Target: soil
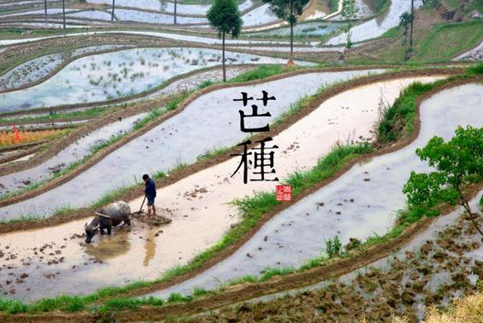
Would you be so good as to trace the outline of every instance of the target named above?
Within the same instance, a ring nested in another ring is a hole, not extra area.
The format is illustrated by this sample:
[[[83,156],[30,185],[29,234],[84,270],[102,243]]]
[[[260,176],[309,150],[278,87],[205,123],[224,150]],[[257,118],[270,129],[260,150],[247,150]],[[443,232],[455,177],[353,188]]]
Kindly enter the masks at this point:
[[[483,264],[480,260],[482,252],[482,238],[464,214],[455,211],[444,219],[437,219],[441,224],[435,227],[441,230],[417,239],[416,247],[406,247],[385,259],[334,281],[328,281],[305,290],[301,289],[262,298],[220,309],[214,313],[207,313],[187,319],[186,322],[226,322],[230,320],[243,321],[261,321],[280,322],[284,318],[294,320],[302,316],[306,322],[332,321],[349,322],[367,320],[371,322],[392,322],[393,316],[404,316],[411,322],[417,322],[423,319],[429,308],[433,306],[443,308],[447,307],[452,299],[478,291],[478,280],[483,278]]]

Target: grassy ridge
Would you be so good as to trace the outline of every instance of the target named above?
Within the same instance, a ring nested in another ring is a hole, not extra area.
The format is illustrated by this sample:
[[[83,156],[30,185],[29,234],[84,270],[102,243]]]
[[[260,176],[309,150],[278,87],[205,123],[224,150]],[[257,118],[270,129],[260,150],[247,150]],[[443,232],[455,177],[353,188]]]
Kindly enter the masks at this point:
[[[385,144],[393,142],[410,133],[414,130],[414,122],[416,115],[416,98],[447,81],[441,81],[439,82],[422,84],[422,83],[417,82],[404,89],[401,96],[397,98],[392,107],[385,111],[383,118],[379,124],[377,129],[378,131],[377,136],[380,143]]]
[[[436,26],[428,33],[426,37],[417,44],[414,59],[422,61],[440,61],[446,59],[450,59],[466,49],[469,49],[477,45],[477,43],[483,38],[483,25],[480,21],[472,20],[467,22],[457,23],[450,23],[440,24]]]
[[[406,64],[434,63],[451,60],[455,56],[463,51],[468,50],[476,46],[483,37],[483,24],[479,21],[472,20],[463,22],[438,24],[428,29],[423,30],[415,24],[414,47],[414,55]],[[378,63],[400,63],[404,61],[407,48],[407,44],[402,43],[403,37],[401,27],[396,27],[387,31],[382,37],[391,39],[391,46],[386,46],[375,54],[373,58],[367,56],[364,60],[348,58],[351,63],[359,64]],[[423,17],[419,18],[424,20],[427,15],[430,20],[431,11],[427,9],[417,11]]]
[[[449,77],[449,78],[430,83],[423,84],[419,82],[415,82],[404,90],[391,107],[384,112],[383,117],[378,126],[377,131],[377,139],[379,143],[386,144],[390,143],[410,134],[414,131],[417,103],[417,98],[430,91],[440,86],[458,79],[463,79],[477,75],[483,75],[483,63],[480,63],[467,69],[466,73],[462,75]]]

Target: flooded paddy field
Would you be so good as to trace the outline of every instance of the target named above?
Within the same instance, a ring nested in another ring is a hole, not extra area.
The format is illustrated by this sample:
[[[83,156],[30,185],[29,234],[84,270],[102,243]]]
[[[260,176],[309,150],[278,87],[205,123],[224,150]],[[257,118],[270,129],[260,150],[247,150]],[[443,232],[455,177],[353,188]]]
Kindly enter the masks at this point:
[[[233,200],[251,194],[252,190],[263,191],[270,190],[272,184],[262,182],[253,187],[244,185],[239,175],[231,179],[229,175],[238,162],[234,159],[190,176],[174,184],[159,190],[159,198],[164,201],[161,213],[173,219],[173,223],[158,229],[154,228],[149,229],[134,221],[132,229],[122,228],[117,231],[113,241],[106,237],[96,236],[92,245],[84,246],[82,234],[82,221],[74,221],[68,224],[46,229],[49,234],[40,234],[44,229],[23,233],[27,236],[38,235],[29,246],[18,250],[19,256],[35,248],[32,244],[66,245],[61,252],[76,250],[76,257],[71,255],[58,264],[54,261],[49,264],[37,264],[36,276],[45,271],[59,270],[59,275],[49,278],[55,286],[50,287],[48,295],[40,291],[37,295],[49,296],[54,295],[77,279],[92,281],[78,286],[76,290],[83,293],[91,292],[102,285],[125,283],[141,278],[152,279],[159,277],[160,273],[174,266],[186,263],[196,254],[212,245],[231,225],[237,221],[236,212],[228,203]],[[333,144],[353,135],[355,141],[371,141],[373,123],[377,120],[377,111],[374,107],[382,95],[391,103],[403,87],[416,79],[397,79],[397,80],[365,86],[354,90],[363,100],[361,106],[347,105],[347,98],[351,95],[346,92],[330,99],[310,115],[302,119],[274,139],[284,152],[278,168],[279,176],[285,177],[295,168],[302,170],[309,169],[315,165],[319,157],[330,150]],[[17,296],[36,298],[36,292],[26,290],[30,283],[26,280],[15,291]],[[79,266],[79,262],[92,258],[84,253],[90,250],[97,250],[97,258],[105,257],[100,268],[93,259],[85,265]],[[121,247],[124,254],[112,257],[108,246],[115,248],[120,240],[129,242],[130,248]],[[146,258],[134,260],[142,245],[151,245],[154,250],[146,251]],[[104,270],[118,272],[118,275],[100,280]],[[133,211],[139,209],[142,198],[129,202]],[[325,138],[326,145],[317,145],[312,137]],[[74,264],[78,269],[73,273],[60,270]],[[275,248],[268,253],[281,249],[274,240]],[[434,78],[418,78],[426,83]],[[328,128],[320,127],[320,123],[331,126]],[[93,276],[95,271],[99,273],[98,280]],[[359,202],[353,202],[354,207],[360,207]],[[19,235],[10,235],[13,240]],[[304,248],[309,255],[312,251]],[[297,257],[308,256],[300,253]],[[193,185],[193,183],[203,183],[203,185]],[[17,265],[17,270],[25,267]],[[40,235],[46,238],[39,240]],[[118,231],[122,238],[117,237]],[[119,261],[125,257],[126,261]]]
[[[219,65],[222,59],[219,51],[209,49],[191,48],[168,48],[162,49],[150,48],[130,49],[111,53],[88,56],[75,60],[49,79],[38,85],[21,91],[22,95],[15,92],[0,94],[1,105],[0,112],[8,112],[63,105],[68,105],[104,101],[131,96],[152,89],[175,76],[202,68]],[[230,64],[256,64],[279,63],[284,60],[248,54],[228,52],[227,59]],[[45,93],[63,93],[54,97]]]
[[[409,225],[403,211],[412,205],[402,190],[412,171],[426,173],[433,169],[414,153],[436,135],[449,141],[459,126],[483,127],[483,96],[481,56],[483,30],[477,23],[480,8],[474,3],[438,1],[432,5],[415,0],[414,21],[404,22],[411,10],[410,0],[307,1],[297,12],[293,29],[268,1],[244,0],[229,3],[243,24],[225,32],[225,40],[206,15],[216,0],[104,0],[66,1],[65,24],[61,0],[0,0],[0,322],[133,322],[161,322],[171,315],[185,322],[282,321],[318,322],[373,321],[389,322],[396,315],[413,322],[424,321],[431,306],[450,309],[453,299],[478,292],[483,270],[481,238],[461,208],[444,207],[444,215],[434,221],[422,216]],[[102,214],[107,203],[124,200],[130,208],[131,224],[114,226],[111,234],[101,234],[96,222],[109,223],[116,220]],[[156,213],[171,220],[157,225],[136,210],[147,211],[142,174],[153,176],[157,184]],[[470,187],[469,205],[481,216],[481,182]],[[244,151],[242,142],[259,140],[266,134],[275,153],[257,154],[268,147],[255,142]],[[280,203],[280,185],[292,183],[293,201]],[[260,166],[274,170],[260,180],[251,180]],[[250,127],[270,126],[268,132],[244,132],[241,121]],[[357,147],[367,149],[345,157],[334,152]],[[336,241],[345,252],[333,255],[329,246]],[[350,19],[343,10],[354,4],[356,13]],[[409,48],[409,24],[414,23],[413,43]],[[96,233],[91,239],[85,234],[89,222]],[[263,103],[262,92],[275,99]],[[244,183],[244,162],[250,178]],[[246,93],[248,102],[237,101]]]

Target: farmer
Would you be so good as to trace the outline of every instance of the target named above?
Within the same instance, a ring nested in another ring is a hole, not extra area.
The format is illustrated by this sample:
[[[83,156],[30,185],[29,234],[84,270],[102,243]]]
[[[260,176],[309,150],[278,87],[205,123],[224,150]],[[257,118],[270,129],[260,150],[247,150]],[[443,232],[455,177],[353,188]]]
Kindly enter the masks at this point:
[[[145,174],[144,173],[143,178],[143,179],[145,183],[145,193],[147,200],[148,211],[147,216],[151,218],[151,211],[152,209],[153,215],[156,215],[156,211],[155,207],[154,202],[156,195],[156,191],[155,184],[154,180],[149,177],[149,175]]]

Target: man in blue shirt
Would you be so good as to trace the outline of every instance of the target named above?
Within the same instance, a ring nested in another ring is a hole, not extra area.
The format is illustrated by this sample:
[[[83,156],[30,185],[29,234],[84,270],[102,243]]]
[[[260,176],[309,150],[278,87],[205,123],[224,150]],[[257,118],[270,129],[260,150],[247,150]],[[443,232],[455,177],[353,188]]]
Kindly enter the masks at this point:
[[[147,216],[151,218],[151,211],[152,209],[153,215],[156,215],[156,211],[155,207],[154,202],[156,195],[156,191],[155,184],[154,180],[149,177],[149,175],[145,174],[144,173],[143,178],[143,179],[145,183],[145,193],[147,200],[148,211]]]

